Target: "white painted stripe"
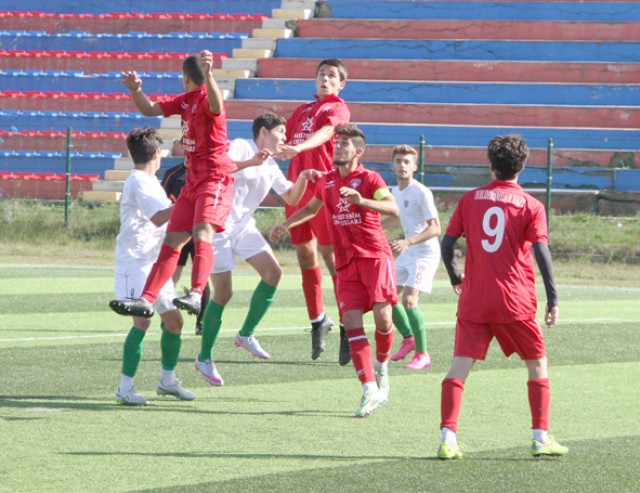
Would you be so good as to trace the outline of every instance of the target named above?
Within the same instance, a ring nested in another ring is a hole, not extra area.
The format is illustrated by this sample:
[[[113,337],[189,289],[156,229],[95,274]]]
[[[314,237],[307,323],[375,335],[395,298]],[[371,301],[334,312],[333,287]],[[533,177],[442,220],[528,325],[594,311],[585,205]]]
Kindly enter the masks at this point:
[[[127,337],[127,333],[112,333],[107,334],[98,334],[79,336],[26,337],[27,338],[8,338],[0,339],[0,343],[15,342],[49,341],[62,340],[76,340]],[[559,326],[565,323],[578,323],[611,322],[640,323],[640,320],[636,319],[610,318],[601,318],[560,320]],[[301,330],[306,331],[310,331],[310,327],[306,326],[294,326],[290,327],[259,328],[258,332],[280,332]],[[447,322],[434,322],[424,324],[427,326],[436,327],[447,326],[453,328],[457,322],[448,320]],[[222,329],[221,332],[226,333],[236,333],[240,328],[230,328],[226,329]],[[160,331],[149,333],[146,337],[160,336]],[[374,328],[375,324],[365,325],[365,328]],[[357,337],[356,339],[366,337],[366,335]],[[192,335],[189,331],[186,335]]]

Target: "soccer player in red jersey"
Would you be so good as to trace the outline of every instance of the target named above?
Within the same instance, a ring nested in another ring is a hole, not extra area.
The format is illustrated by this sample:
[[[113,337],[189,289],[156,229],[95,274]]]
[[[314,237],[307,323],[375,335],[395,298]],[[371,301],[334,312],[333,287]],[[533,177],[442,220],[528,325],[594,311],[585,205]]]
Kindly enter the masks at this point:
[[[523,190],[517,183],[518,176],[525,166],[529,151],[525,141],[518,135],[496,136],[487,146],[490,169],[495,179],[489,185],[467,192],[459,201],[447,228],[441,247],[443,260],[455,292],[459,295],[454,355],[451,367],[442,384],[441,415],[442,436],[437,456],[442,459],[458,459],[462,457],[456,438],[458,419],[465,381],[476,360],[484,360],[491,340],[495,337],[506,356],[517,353],[528,367],[528,396],[532,418],[533,439],[531,451],[532,456],[561,456],[569,451],[548,435],[550,398],[548,367],[543,332],[536,318],[537,305],[533,256],[538,264],[546,291],[545,323],[549,328],[556,323],[559,313],[557,292],[554,282],[552,262],[548,247],[548,234],[545,210],[541,203]],[[461,273],[454,262],[454,247],[459,236],[465,236],[467,248],[465,271]]]
[[[150,273],[140,299],[115,300],[110,303],[111,308],[119,314],[149,317],[153,316],[153,305],[161,288],[174,273],[180,254],[181,247],[193,236],[195,253],[193,263],[191,289],[187,295],[173,300],[175,306],[194,314],[200,313],[201,298],[213,264],[212,238],[215,232],[222,230],[233,201],[233,172],[238,168],[228,155],[229,145],[223,96],[212,74],[212,53],[206,50],[197,55],[192,55],[183,61],[183,85],[186,92],[159,102],[151,101],[142,90],[142,81],[135,72],[123,72],[123,84],[131,91],[132,99],[142,114],[146,116],[163,116],[180,115],[182,119],[182,140],[188,171],[186,183],[175,204],[159,256]]]
[[[300,173],[306,169],[315,169],[325,173],[333,168],[333,153],[335,141],[335,126],[348,123],[351,115],[347,105],[338,95],[346,84],[347,72],[341,61],[334,59],[328,59],[320,62],[317,69],[315,82],[317,93],[313,102],[306,103],[297,108],[287,121],[286,132],[288,140],[287,144],[283,149],[281,158],[291,158],[286,179],[295,183]],[[302,287],[312,327],[312,360],[317,359],[324,350],[326,336],[333,324],[324,311],[322,288],[322,272],[318,262],[318,248],[333,279],[335,288],[335,259],[329,236],[325,214],[322,210],[316,217],[307,223],[294,228],[290,231],[291,243],[296,246],[298,260],[302,275]],[[293,213],[307,204],[314,194],[314,183],[309,183],[306,193],[296,206],[286,206],[286,216],[290,217]],[[345,365],[350,362],[349,347],[341,326],[341,347],[339,359],[340,364]]]
[[[351,124],[337,127],[335,131],[337,137],[333,160],[338,167],[317,180],[314,195],[304,208],[298,210],[285,221],[271,230],[270,238],[276,241],[288,228],[297,226],[311,220],[325,205],[326,215],[330,225],[329,232],[335,254],[337,274],[337,295],[356,373],[363,386],[363,395],[361,404],[356,413],[357,418],[367,416],[387,400],[389,391],[388,360],[393,340],[392,305],[397,304],[397,292],[393,256],[381,225],[381,215],[398,216],[398,207],[386,184],[378,173],[365,169],[359,162],[365,148],[365,136],[357,126]],[[364,330],[363,313],[373,311],[376,328],[375,333],[376,348],[375,363],[372,362],[372,352]]]

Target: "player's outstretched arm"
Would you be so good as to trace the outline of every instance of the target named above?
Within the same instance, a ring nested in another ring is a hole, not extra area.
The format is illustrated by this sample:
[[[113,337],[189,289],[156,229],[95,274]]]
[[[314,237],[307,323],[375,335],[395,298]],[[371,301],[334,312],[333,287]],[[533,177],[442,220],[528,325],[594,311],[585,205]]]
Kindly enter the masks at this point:
[[[388,191],[385,187],[385,193],[377,196],[378,192],[376,192],[375,198],[371,199],[363,197],[357,190],[349,187],[341,187],[339,191],[341,195],[347,199],[350,203],[364,207],[379,213],[380,214],[390,216],[398,216],[399,212],[399,209],[393,196]]]
[[[155,102],[149,99],[142,89],[142,81],[135,71],[121,71],[122,79],[118,80],[129,89],[133,101],[136,106],[142,115],[147,116],[162,116],[163,112],[159,105]]]
[[[316,148],[330,140],[333,136],[335,132],[335,127],[331,125],[325,125],[310,136],[308,139],[301,143],[293,146],[287,145],[283,146],[280,156],[283,159],[290,159],[302,152]]]
[[[417,234],[406,238],[392,241],[391,244],[392,250],[394,254],[398,255],[414,244],[423,243],[435,237],[438,237],[441,233],[441,228],[439,218],[432,218],[427,221],[427,226]]]
[[[293,186],[286,192],[280,195],[287,205],[296,206],[306,191],[308,181],[316,182],[314,181],[324,174],[314,169],[306,169],[301,172]]]
[[[201,68],[205,77],[205,82],[209,106],[210,111],[215,115],[221,114],[224,103],[223,96],[212,73],[213,63],[213,57],[211,52],[207,50],[203,50],[200,54],[200,62]]]
[[[533,244],[534,255],[544,283],[547,300],[547,304],[545,312],[545,322],[548,327],[553,326],[556,322],[559,314],[557,289],[555,285],[552,260],[548,245],[545,243],[538,242]]]
[[[315,197],[312,197],[305,207],[298,210],[283,222],[271,229],[269,236],[269,239],[273,242],[278,241],[289,228],[297,226],[306,222],[316,215],[324,203]]]

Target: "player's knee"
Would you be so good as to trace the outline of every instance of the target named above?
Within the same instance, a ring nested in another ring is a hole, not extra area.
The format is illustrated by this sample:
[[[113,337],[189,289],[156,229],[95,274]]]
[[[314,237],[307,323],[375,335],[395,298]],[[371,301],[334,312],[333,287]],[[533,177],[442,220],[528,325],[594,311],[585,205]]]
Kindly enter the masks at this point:
[[[224,289],[226,290],[214,291],[213,301],[221,306],[225,306],[229,303],[233,296],[233,289]]]
[[[271,268],[266,272],[262,275],[262,281],[269,285],[274,287],[278,285],[282,277],[283,273],[282,268],[278,265]]]

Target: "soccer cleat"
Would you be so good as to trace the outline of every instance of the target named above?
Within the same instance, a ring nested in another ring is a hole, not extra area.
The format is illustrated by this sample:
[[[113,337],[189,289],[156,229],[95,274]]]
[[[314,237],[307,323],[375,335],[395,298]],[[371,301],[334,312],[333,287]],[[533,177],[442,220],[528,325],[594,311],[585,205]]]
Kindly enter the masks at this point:
[[[117,402],[122,405],[131,406],[140,406],[147,405],[148,401],[140,394],[136,390],[134,386],[129,389],[122,392],[120,388],[117,389],[116,394]]]
[[[210,385],[217,386],[223,386],[224,382],[214,363],[211,359],[206,359],[204,362],[197,359],[195,361],[195,367],[197,371],[201,373],[204,378]]]
[[[446,460],[457,459],[462,459],[463,455],[460,449],[457,445],[449,445],[445,442],[441,442],[438,449],[437,454],[438,459]]]
[[[390,388],[388,369],[388,364],[382,364],[376,361],[374,365],[376,379],[378,386],[380,395],[383,397],[384,401],[387,401],[388,399]]]
[[[235,346],[244,348],[248,351],[254,356],[260,359],[268,359],[271,357],[270,354],[263,349],[256,338],[252,336],[246,336],[248,337],[241,336],[239,332],[234,338],[234,342]]]
[[[413,336],[407,337],[409,338],[404,338],[398,351],[392,355],[390,359],[393,361],[398,361],[404,359],[409,353],[415,349],[415,340]]]
[[[410,369],[418,370],[426,368],[430,365],[431,362],[429,353],[425,351],[424,353],[415,353],[410,363],[405,366],[405,368]]]
[[[333,322],[325,315],[322,321],[318,322],[312,323],[312,329],[311,333],[312,341],[312,360],[317,360],[326,347],[326,336],[333,326]]]
[[[190,314],[199,315],[201,308],[201,295],[194,291],[190,291],[189,293],[184,296],[173,299],[173,305],[182,310],[186,311]]]
[[[559,444],[553,437],[549,435],[547,442],[543,443],[539,442],[536,440],[532,440],[531,455],[535,457],[549,456],[553,456],[558,457],[567,454],[569,449],[566,447]]]
[[[191,401],[195,399],[195,394],[188,390],[183,388],[180,380],[176,380],[173,385],[167,386],[163,385],[161,380],[156,386],[157,395],[164,396],[169,395],[174,396],[180,400]]]
[[[114,300],[109,302],[109,307],[118,314],[126,316],[134,316],[146,318],[151,318],[154,313],[154,308],[152,303],[143,298],[134,299]]]
[[[349,342],[346,334],[344,325],[340,323],[340,334],[339,357],[339,364],[342,366],[348,365],[351,360],[351,352]]]
[[[197,322],[195,331],[195,335],[202,335],[203,329],[203,322],[199,321],[201,322]]]
[[[364,393],[359,407],[354,415],[359,418],[363,418],[368,416],[375,410],[381,406],[386,400],[386,399],[380,391]]]

